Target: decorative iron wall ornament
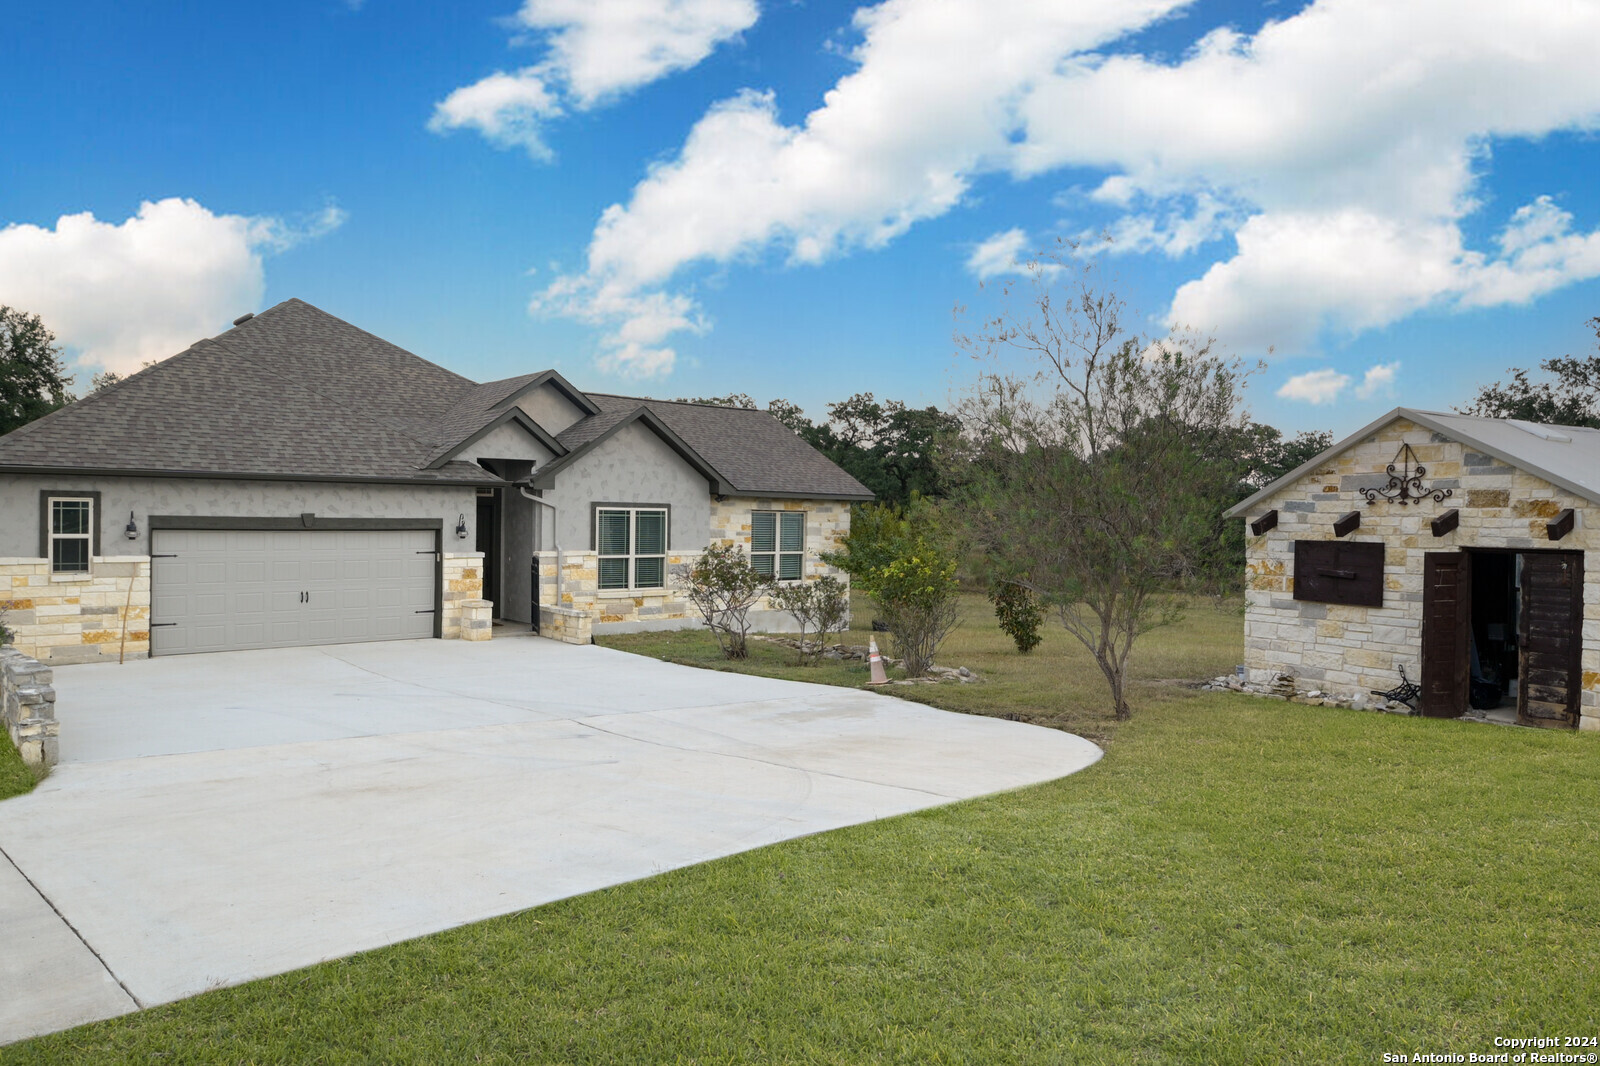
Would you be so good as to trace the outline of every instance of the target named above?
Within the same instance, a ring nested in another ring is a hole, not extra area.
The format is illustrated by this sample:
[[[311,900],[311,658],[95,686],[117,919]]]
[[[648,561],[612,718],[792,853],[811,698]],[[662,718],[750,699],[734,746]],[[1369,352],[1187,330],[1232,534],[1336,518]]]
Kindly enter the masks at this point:
[[[1394,459],[1387,467],[1388,481],[1384,487],[1370,487],[1359,490],[1366,499],[1369,507],[1381,499],[1398,503],[1403,506],[1413,503],[1419,503],[1430,497],[1439,504],[1454,493],[1450,488],[1438,489],[1424,486],[1422,480],[1426,475],[1426,469],[1417,459],[1409,444],[1403,444]]]

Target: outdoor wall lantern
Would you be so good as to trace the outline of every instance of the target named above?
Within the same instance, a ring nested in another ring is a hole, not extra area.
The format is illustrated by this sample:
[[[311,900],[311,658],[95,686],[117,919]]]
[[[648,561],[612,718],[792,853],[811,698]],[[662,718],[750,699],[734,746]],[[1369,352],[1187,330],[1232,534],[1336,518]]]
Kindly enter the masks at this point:
[[[125,534],[128,540],[136,540],[138,536],[138,531],[133,512],[131,509],[130,514],[129,521],[125,528]]]
[[[465,520],[464,513],[458,514],[458,522],[455,531],[458,538],[463,539],[467,538],[468,532],[467,525]]]

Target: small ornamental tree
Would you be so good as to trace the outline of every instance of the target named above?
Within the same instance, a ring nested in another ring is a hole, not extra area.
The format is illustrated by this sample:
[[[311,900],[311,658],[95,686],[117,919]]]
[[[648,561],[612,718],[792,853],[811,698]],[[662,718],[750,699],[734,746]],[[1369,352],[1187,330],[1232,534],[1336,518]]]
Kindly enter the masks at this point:
[[[938,647],[959,622],[957,560],[920,535],[903,544],[903,550],[893,558],[861,575],[865,587],[877,604],[879,617],[886,623],[898,657],[902,658],[908,678],[925,677],[933,663]]]
[[[833,576],[824,576],[814,580],[777,586],[768,597],[773,605],[794,617],[799,627],[800,661],[802,665],[814,660],[821,650],[821,639],[825,634],[843,629],[848,613],[847,587]],[[808,653],[806,641],[807,632],[815,633],[819,639],[815,652]]]
[[[1019,653],[1027,654],[1041,643],[1040,628],[1045,616],[1045,610],[1028,587],[1017,582],[1005,581],[992,588],[989,594],[1000,628],[1013,639]]]
[[[723,656],[728,659],[739,660],[748,657],[749,610],[771,586],[771,579],[751,568],[742,548],[724,544],[716,544],[707,548],[694,563],[677,566],[673,573],[715,637]]]
[[[13,600],[0,600],[0,646],[11,645],[15,639],[15,631],[8,627],[5,623],[9,610],[15,605]]]

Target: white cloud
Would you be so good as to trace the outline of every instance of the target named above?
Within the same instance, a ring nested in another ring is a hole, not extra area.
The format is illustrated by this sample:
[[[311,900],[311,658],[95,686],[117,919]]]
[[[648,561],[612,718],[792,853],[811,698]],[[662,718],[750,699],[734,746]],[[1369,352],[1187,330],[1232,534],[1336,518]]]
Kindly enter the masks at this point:
[[[553,155],[541,136],[544,121],[561,113],[560,105],[536,69],[529,68],[512,74],[497,72],[471,85],[456,89],[437,105],[428,126],[431,131],[442,133],[453,129],[475,128],[487,139],[500,146],[523,146],[534,159],[547,160]]]
[[[1022,228],[1013,228],[992,235],[977,245],[967,260],[967,269],[979,279],[1023,272],[1022,261],[1028,244],[1028,237]]]
[[[1320,0],[1250,36],[1213,30],[1176,63],[1104,51],[1107,45],[1186,5],[1185,0],[941,0],[889,0],[856,12],[855,67],[799,125],[783,124],[771,93],[746,92],[711,106],[674,158],[651,168],[626,202],[606,209],[594,230],[585,275],[594,290],[655,291],[695,264],[725,264],[776,252],[804,265],[888,243],[919,221],[950,212],[986,172],[1021,178],[1081,167],[1106,174],[1091,199],[1125,212],[1109,229],[1110,250],[1179,256],[1231,234],[1238,251],[1176,291],[1170,321],[1214,333],[1236,349],[1302,349],[1325,328],[1353,332],[1382,326],[1426,306],[1475,306],[1526,299],[1600,271],[1600,235],[1571,231],[1572,220],[1543,199],[1516,213],[1492,253],[1466,248],[1460,222],[1481,208],[1478,188],[1495,140],[1600,128],[1600,69],[1590,47],[1600,36],[1600,4],[1592,0]]]
[[[1350,382],[1349,376],[1330,369],[1322,369],[1301,374],[1290,378],[1277,391],[1276,395],[1282,398],[1301,401],[1316,405],[1332,403]]]
[[[547,160],[553,156],[542,134],[546,124],[569,109],[588,110],[670,74],[697,65],[718,46],[756,23],[760,11],[753,0],[526,0],[511,21],[524,30],[542,37],[547,55],[541,62],[509,74],[502,70],[452,92],[436,106],[428,128],[440,134],[455,129],[475,129],[497,146],[523,146],[534,159]]]
[[[1377,364],[1368,368],[1364,375],[1362,382],[1355,390],[1355,395],[1361,399],[1370,399],[1379,395],[1392,396],[1397,373],[1401,364],[1397,361],[1385,364]]]
[[[138,369],[144,361],[163,359],[216,332],[239,314],[259,307],[265,287],[262,257],[324,234],[341,224],[345,214],[332,205],[299,225],[272,218],[214,214],[193,200],[171,198],[142,204],[137,214],[119,223],[99,221],[89,212],[59,217],[53,229],[18,223],[0,229],[0,289],[6,303],[39,315],[61,342],[76,351],[80,367],[101,366],[124,374]]]
[[[526,0],[515,18],[522,26],[549,34],[547,68],[557,75],[580,107],[588,107],[698,64],[718,46],[756,23],[760,11],[753,0]]]
[[[693,262],[732,262],[776,247],[794,263],[818,263],[855,249],[882,247],[922,219],[940,216],[962,201],[976,173],[1003,166],[1012,153],[1016,94],[1052,70],[1062,55],[1108,42],[1174,8],[1181,0],[1111,0],[1097,4],[1060,4],[1059,0],[949,1],[892,0],[857,12],[853,22],[864,38],[850,56],[858,67],[828,93],[824,104],[796,127],[780,123],[773,94],[748,91],[714,105],[696,124],[676,158],[652,168],[627,203],[605,210],[591,239],[585,276],[592,290],[651,291]]]

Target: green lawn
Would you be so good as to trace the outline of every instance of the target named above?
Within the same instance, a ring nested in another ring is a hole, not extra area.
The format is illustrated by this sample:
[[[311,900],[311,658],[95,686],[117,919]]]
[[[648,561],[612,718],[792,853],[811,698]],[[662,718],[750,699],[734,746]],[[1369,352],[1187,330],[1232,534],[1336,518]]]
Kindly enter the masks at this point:
[[[1591,1033],[1599,996],[1600,750],[1595,737],[1313,708],[1148,683],[1100,765],[1060,782],[794,841],[1,1050],[0,1062],[961,1062],[1381,1062],[1382,1052],[1491,1052],[1493,1037]],[[985,685],[912,690],[951,700],[995,699],[1047,718],[1088,721],[1099,689],[1054,634],[1036,659],[1009,658],[974,629],[953,659],[992,677]],[[1139,668],[1147,677],[1216,672],[1238,655],[1238,616],[1203,613],[1152,639]],[[1050,682],[1033,699],[1010,668]]]
[[[34,774],[22,760],[3,728],[0,726],[0,800],[27,793],[34,787],[36,780]]]
[[[981,675],[981,684],[892,687],[893,694],[953,710],[1000,716],[1068,730],[1105,745],[1114,735],[1118,724],[1106,714],[1108,690],[1090,654],[1052,619],[1046,621],[1041,645],[1027,656],[1018,655],[1010,638],[997,628],[991,606],[981,593],[962,596],[962,624],[939,649],[938,665],[970,667]],[[1130,698],[1135,707],[1158,707],[1191,694],[1171,683],[1173,679],[1200,679],[1231,671],[1242,655],[1243,608],[1235,601],[1219,605],[1201,604],[1190,609],[1180,625],[1156,631],[1135,647]],[[600,637],[596,641],[607,646],[688,665],[853,687],[863,686],[869,674],[862,662],[828,662],[800,668],[795,651],[778,645],[751,642],[751,659],[739,663],[722,660],[715,641],[703,630]],[[852,599],[852,630],[829,640],[864,645],[870,634],[871,600],[858,593]]]

